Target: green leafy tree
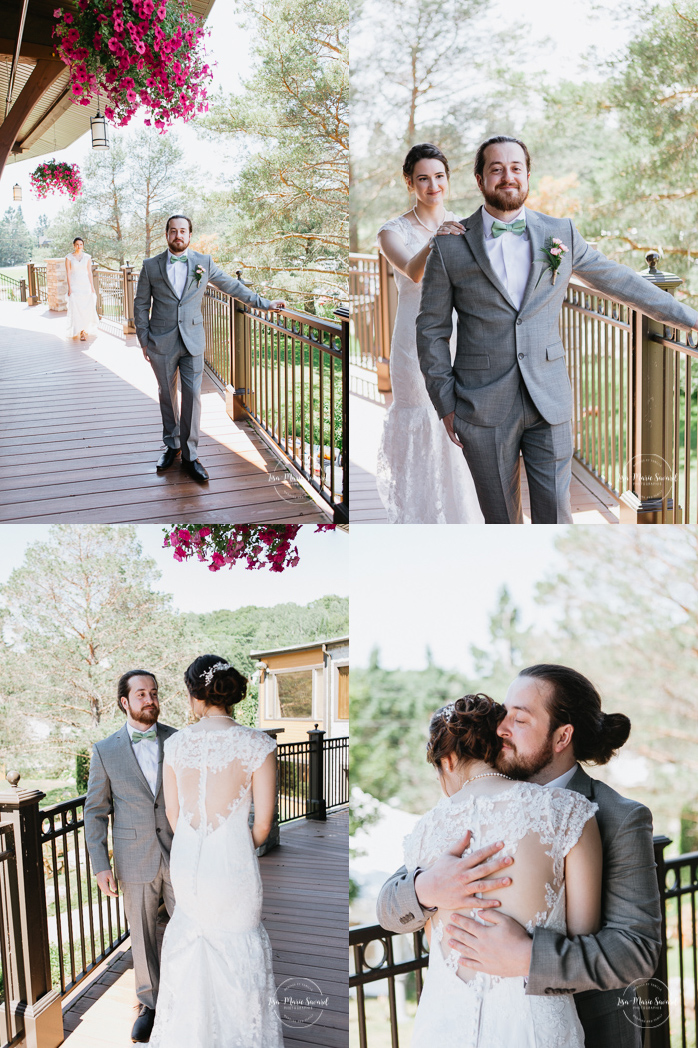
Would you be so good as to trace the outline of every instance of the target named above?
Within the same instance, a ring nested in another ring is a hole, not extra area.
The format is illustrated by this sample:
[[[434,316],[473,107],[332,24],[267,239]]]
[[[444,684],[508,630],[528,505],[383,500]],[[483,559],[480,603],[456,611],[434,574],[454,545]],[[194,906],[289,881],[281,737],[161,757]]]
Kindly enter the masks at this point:
[[[3,704],[21,720],[51,729],[46,741],[48,758],[64,760],[88,743],[114,730],[124,718],[116,706],[116,680],[124,670],[136,666],[155,667],[162,687],[164,719],[171,715],[180,723],[186,715],[180,683],[169,705],[181,665],[179,625],[171,610],[170,598],[151,589],[160,575],[151,559],[144,557],[133,526],[55,525],[46,541],[28,545],[22,566],[14,570],[0,592],[5,615],[5,646],[2,653]]]
[[[0,223],[0,265],[7,266],[24,263],[30,260],[33,244],[33,238],[24,218],[21,207],[10,206],[6,211]]]
[[[229,139],[234,146],[248,149],[247,159],[228,190],[215,203],[228,203],[229,225],[219,241],[220,254],[231,269],[243,268],[255,284],[299,302],[310,312],[322,312],[323,303],[345,299],[348,204],[347,29],[348,12],[344,0],[321,0],[311,5],[302,0],[275,0],[262,6],[252,1],[242,4],[247,26],[254,30],[255,71],[240,94],[216,98],[207,117],[199,122],[207,137]]]

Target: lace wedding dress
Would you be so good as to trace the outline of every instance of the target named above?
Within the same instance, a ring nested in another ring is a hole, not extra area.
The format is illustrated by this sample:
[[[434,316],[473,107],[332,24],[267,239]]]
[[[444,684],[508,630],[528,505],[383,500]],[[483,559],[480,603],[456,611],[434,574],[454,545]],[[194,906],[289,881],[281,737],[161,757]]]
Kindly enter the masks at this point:
[[[386,415],[377,463],[377,488],[391,524],[452,524],[484,522],[470,472],[461,449],[451,441],[429,398],[419,364],[416,345],[416,321],[420,303],[421,287],[395,268],[394,272],[398,295],[398,304],[391,344],[390,369],[393,400]],[[380,231],[388,230],[398,234],[411,254],[416,254],[429,238],[429,231],[417,227],[403,215],[384,223]],[[446,212],[445,220],[456,220],[456,215]]]
[[[473,833],[469,852],[501,839],[505,844],[502,855],[516,856],[511,886],[498,892],[502,911],[517,919],[531,934],[538,925],[566,933],[564,858],[580,838],[584,825],[598,807],[577,792],[520,782],[498,783],[475,796],[470,784],[450,798],[445,798],[421,819],[405,841],[405,863],[408,870],[430,865],[470,829]],[[583,1048],[584,1036],[571,995],[526,996],[523,977],[496,977],[458,966],[460,954],[446,944],[444,930],[450,919],[450,911],[439,911],[431,917],[432,929],[428,970],[415,1021],[412,1048],[554,1048]],[[470,914],[484,924],[476,910]]]
[[[98,316],[96,310],[96,293],[92,291],[89,280],[88,269],[92,262],[91,256],[83,252],[82,257],[78,259],[74,253],[69,254],[66,258],[70,267],[70,294],[67,299],[67,310],[68,314],[67,329],[67,337],[77,337],[83,330],[88,334],[98,334]]]
[[[261,922],[262,884],[248,821],[251,798],[251,776],[277,744],[265,733],[227,721],[222,729],[209,720],[179,731],[165,742],[165,761],[175,771],[180,809],[171,850],[170,869],[176,907],[164,935],[159,992],[150,1048],[283,1048],[281,1026],[275,1004],[276,992],[272,969],[270,940]]]

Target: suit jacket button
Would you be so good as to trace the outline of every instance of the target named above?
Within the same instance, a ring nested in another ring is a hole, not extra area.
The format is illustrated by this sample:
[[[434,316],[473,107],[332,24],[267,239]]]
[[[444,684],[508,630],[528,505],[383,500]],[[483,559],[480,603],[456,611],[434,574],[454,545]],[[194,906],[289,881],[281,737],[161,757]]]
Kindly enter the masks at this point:
[[[518,356],[519,361],[520,360],[523,360],[525,356],[524,354],[520,353]]]
[[[157,826],[156,831],[158,834],[161,832],[161,828],[159,827],[158,828]]]
[[[158,808],[158,804],[156,802],[154,805],[155,810],[156,809]]]
[[[521,319],[517,319],[516,323],[519,327],[521,325],[523,321]]]

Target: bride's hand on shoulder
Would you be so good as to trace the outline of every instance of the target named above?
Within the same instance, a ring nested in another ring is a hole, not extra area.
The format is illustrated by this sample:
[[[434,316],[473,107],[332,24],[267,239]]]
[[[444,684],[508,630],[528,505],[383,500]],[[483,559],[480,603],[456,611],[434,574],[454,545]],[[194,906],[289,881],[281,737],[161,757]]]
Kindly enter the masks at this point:
[[[489,898],[480,898],[476,893],[489,892],[508,886],[511,882],[510,877],[496,878],[492,876],[513,863],[513,858],[497,855],[504,843],[500,841],[467,855],[462,854],[470,844],[471,834],[469,830],[466,835],[428,869],[422,870],[415,879],[415,889],[420,906],[427,909],[483,909],[500,906],[499,900]]]
[[[440,225],[436,231],[436,236],[453,235],[462,235],[465,231],[465,227],[459,222],[451,220],[446,220]]]

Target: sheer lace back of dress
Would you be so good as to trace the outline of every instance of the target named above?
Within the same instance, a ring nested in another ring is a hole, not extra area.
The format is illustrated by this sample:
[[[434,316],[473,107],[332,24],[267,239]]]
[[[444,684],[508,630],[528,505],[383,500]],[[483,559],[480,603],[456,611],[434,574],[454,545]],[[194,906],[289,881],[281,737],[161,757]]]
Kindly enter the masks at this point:
[[[253,772],[261,765],[277,744],[262,732],[229,722],[224,726],[197,724],[181,731],[171,738],[165,757],[176,773],[180,815],[194,830],[209,834],[220,828],[241,805],[248,810]]]
[[[408,869],[431,864],[471,829],[473,835],[466,855],[501,839],[505,845],[500,854],[514,857],[514,866],[495,877],[511,875],[512,884],[497,891],[496,896],[501,902],[500,912],[513,917],[531,933],[535,927],[544,926],[564,933],[566,929],[564,879],[564,858],[580,838],[585,822],[593,816],[597,806],[576,792],[559,788],[548,789],[531,783],[488,783],[479,790],[470,785],[451,798],[445,798],[422,818],[405,842],[405,860]],[[447,967],[466,982],[475,979],[478,973],[458,966],[458,953],[449,946],[443,930],[450,921],[450,911],[438,911],[432,918],[434,939],[440,943]],[[475,909],[465,914],[482,921]]]

